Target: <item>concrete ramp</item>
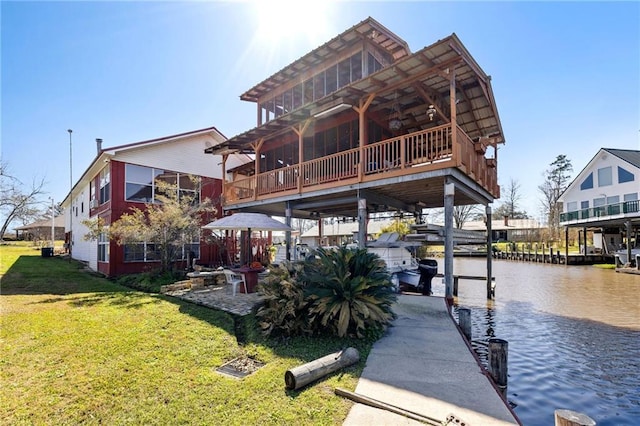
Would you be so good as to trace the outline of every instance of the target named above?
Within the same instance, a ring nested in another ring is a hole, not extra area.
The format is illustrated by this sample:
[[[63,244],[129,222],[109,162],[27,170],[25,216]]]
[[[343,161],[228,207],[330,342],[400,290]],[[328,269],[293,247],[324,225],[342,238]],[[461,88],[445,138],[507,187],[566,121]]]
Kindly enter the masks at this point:
[[[472,426],[505,425],[519,424],[516,419],[481,368],[463,339],[449,313],[444,299],[435,297],[400,295],[394,309],[398,316],[386,335],[375,344],[367,359],[365,368],[360,378],[355,392],[400,408],[443,421],[451,414]],[[423,423],[383,410],[355,403],[343,425],[418,425]]]

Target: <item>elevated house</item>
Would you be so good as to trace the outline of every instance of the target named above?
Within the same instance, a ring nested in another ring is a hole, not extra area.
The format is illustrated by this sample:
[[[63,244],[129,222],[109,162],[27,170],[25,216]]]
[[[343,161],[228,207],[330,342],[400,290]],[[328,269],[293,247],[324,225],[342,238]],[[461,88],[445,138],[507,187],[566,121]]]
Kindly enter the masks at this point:
[[[363,245],[366,239],[368,212],[376,210],[420,213],[423,208],[444,206],[450,219],[453,205],[490,203],[500,196],[497,175],[498,146],[505,142],[490,79],[454,33],[412,54],[406,42],[372,18],[367,18],[270,76],[241,95],[241,100],[256,103],[256,127],[205,150],[208,154],[222,155],[225,180],[223,184],[223,210],[228,211],[250,211],[285,217],[289,224],[292,218],[356,217],[359,223],[358,240]],[[247,154],[253,159],[237,168],[226,160],[231,154]]]
[[[560,218],[560,226],[582,228],[582,236],[587,236],[587,230],[594,231],[594,245],[596,249],[613,254],[617,251],[627,252],[640,245],[637,238],[640,227],[640,211],[639,204],[640,182],[640,151],[619,149],[601,148],[585,167],[575,178],[559,198],[563,209]],[[586,238],[582,237],[582,246],[586,247]]]
[[[154,246],[144,241],[135,244],[119,245],[102,235],[97,241],[83,238],[89,231],[82,222],[86,219],[101,217],[107,226],[115,221],[132,207],[145,208],[145,203],[155,203],[156,181],[162,180],[178,185],[179,191],[194,194],[200,199],[208,198],[217,203],[218,216],[223,215],[220,201],[222,189],[222,169],[218,166],[222,158],[201,155],[204,149],[224,141],[225,137],[214,127],[103,149],[102,140],[97,139],[97,155],[73,187],[61,205],[65,208],[66,240],[74,259],[87,262],[91,269],[112,276],[139,272],[154,269],[159,263],[159,258]],[[202,263],[216,263],[220,254],[216,246],[207,244],[200,238],[181,248],[182,262],[186,262],[189,253]],[[238,166],[244,159],[234,156],[227,160],[230,165]],[[195,187],[189,176],[200,177],[200,185]],[[203,225],[214,219],[203,217]]]

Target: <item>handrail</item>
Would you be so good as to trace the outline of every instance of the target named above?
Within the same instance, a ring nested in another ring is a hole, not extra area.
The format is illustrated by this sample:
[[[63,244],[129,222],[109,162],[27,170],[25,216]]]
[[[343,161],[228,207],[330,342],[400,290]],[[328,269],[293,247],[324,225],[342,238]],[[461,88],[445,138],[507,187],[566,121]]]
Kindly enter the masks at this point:
[[[640,213],[640,201],[635,200],[618,203],[615,203],[602,206],[562,213],[560,215],[560,222],[565,222],[574,221],[582,219],[587,219],[604,217],[632,213]]]
[[[392,172],[397,175],[414,173],[418,168],[427,166],[431,168],[459,167],[489,191],[493,196],[499,196],[499,188],[497,184],[497,171],[493,160],[484,158],[484,151],[479,151],[476,145],[460,127],[456,125],[456,139],[452,138],[452,125],[447,124],[373,143],[363,147],[361,160],[360,147],[314,159],[298,164],[261,173],[256,176],[225,183],[225,203],[267,198],[272,195],[276,196],[285,191],[306,192],[307,188],[339,181],[348,181],[357,182],[363,179],[369,180],[384,177],[386,173]]]

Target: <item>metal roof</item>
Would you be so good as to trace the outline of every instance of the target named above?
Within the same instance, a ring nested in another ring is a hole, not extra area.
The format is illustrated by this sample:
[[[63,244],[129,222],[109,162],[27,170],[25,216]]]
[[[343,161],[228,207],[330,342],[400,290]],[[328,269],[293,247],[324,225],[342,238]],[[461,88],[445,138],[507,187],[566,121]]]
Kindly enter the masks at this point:
[[[324,44],[293,62],[255,86],[240,96],[241,100],[256,102],[261,97],[283,84],[330,59],[351,46],[367,38],[391,54],[394,61],[411,53],[407,43],[369,16],[368,18],[353,26]]]
[[[368,108],[371,114],[379,113],[387,118],[391,107],[396,101],[400,106],[403,132],[409,133],[429,128],[444,123],[438,120],[429,121],[425,110],[434,101],[440,109],[439,117],[448,120],[449,96],[450,85],[448,75],[455,70],[457,123],[472,139],[491,138],[494,143],[505,143],[504,136],[491,86],[491,79],[473,59],[456,35],[453,34],[417,52],[397,60],[394,64],[340,89],[314,102],[310,103],[208,149],[208,153],[254,152],[250,144],[262,138],[269,139],[291,131],[291,126],[313,117],[314,111],[322,110],[341,102],[357,105],[359,101],[371,94],[376,95]]]
[[[636,150],[613,149],[609,148],[602,148],[606,151],[639,168],[640,168],[640,151]]]

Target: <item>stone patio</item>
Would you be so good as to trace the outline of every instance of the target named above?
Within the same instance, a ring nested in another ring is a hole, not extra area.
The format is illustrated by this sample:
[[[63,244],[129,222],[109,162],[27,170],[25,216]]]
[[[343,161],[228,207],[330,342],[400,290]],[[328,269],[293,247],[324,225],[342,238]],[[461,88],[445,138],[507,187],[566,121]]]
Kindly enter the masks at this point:
[[[222,285],[212,285],[194,289],[190,288],[171,290],[163,292],[166,295],[178,298],[195,304],[228,312],[236,315],[243,316],[250,314],[254,309],[262,303],[263,297],[256,293],[251,293],[247,294],[238,292],[233,297],[231,285],[224,284]]]

